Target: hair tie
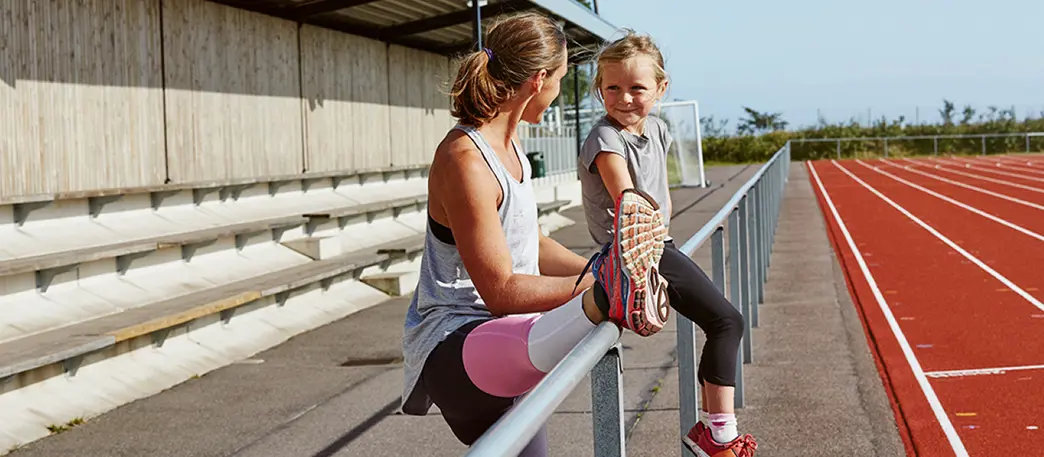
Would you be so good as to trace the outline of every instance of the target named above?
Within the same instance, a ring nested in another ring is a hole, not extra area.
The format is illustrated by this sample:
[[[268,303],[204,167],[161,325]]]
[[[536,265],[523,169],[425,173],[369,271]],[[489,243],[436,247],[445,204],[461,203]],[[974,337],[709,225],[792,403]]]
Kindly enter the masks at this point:
[[[493,58],[493,52],[488,48],[484,47],[483,50],[486,54],[489,60],[492,60]]]

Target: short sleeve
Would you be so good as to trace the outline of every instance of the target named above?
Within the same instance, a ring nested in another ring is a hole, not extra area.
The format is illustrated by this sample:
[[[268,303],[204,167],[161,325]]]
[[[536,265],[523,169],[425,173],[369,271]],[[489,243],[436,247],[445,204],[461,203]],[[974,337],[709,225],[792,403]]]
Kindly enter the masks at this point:
[[[618,154],[626,159],[625,146],[618,132],[610,126],[604,125],[596,125],[591,131],[581,148],[580,155],[580,160],[585,169],[592,172],[592,165],[597,155],[601,152],[609,152]]]
[[[664,152],[668,154],[673,141],[673,138],[668,129],[666,122],[661,119],[657,118],[659,127],[661,140],[663,147]]]

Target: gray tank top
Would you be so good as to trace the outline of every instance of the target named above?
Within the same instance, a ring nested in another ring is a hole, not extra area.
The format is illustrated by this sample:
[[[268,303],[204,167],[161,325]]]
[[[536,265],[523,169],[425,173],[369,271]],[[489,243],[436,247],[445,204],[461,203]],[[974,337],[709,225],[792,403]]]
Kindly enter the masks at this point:
[[[419,280],[405,319],[403,343],[405,383],[402,398],[402,412],[409,414],[425,415],[433,403],[418,380],[428,355],[445,337],[464,324],[480,319],[492,318],[465,268],[455,244],[448,244],[435,236],[429,219],[425,235],[425,245],[419,273]],[[521,182],[516,181],[481,134],[471,126],[456,125],[457,129],[464,131],[476,145],[499,183],[503,197],[498,212],[512,260],[514,273],[539,275],[539,231],[536,201],[531,181],[531,166],[518,145],[513,142],[516,155],[522,166],[523,177]]]

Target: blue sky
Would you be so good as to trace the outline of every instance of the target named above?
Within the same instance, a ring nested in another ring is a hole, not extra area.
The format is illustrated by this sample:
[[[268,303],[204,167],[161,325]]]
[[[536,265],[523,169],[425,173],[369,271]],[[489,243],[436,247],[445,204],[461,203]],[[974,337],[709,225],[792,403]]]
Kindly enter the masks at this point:
[[[1031,110],[1039,117],[1044,105],[1044,0],[883,0],[867,1],[823,0],[752,1],[734,0],[598,0],[599,13],[614,26],[632,28],[652,35],[663,49],[673,84],[669,98],[699,99],[702,116],[714,115],[716,119],[729,118],[728,130],[733,131],[744,104],[760,111],[780,112],[793,125],[814,125],[818,111],[831,122],[861,116],[865,122],[868,109],[875,119],[885,115],[892,119],[903,113],[912,122],[919,106],[921,119],[936,120],[944,97],[956,103],[958,110],[966,103],[983,112],[991,103],[1005,109],[1014,105],[1020,120]]]

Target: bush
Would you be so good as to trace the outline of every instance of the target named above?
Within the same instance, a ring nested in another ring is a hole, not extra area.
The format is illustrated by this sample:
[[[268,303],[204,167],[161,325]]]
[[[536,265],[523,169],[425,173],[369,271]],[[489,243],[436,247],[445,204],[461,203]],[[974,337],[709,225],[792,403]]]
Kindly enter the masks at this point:
[[[955,123],[951,112],[948,122],[922,125],[905,125],[902,117],[893,121],[882,118],[869,127],[854,122],[831,124],[823,122],[818,126],[792,131],[778,130],[757,134],[727,135],[713,134],[703,138],[704,159],[708,162],[737,163],[764,162],[790,139],[855,138],[888,137],[887,154],[894,157],[934,154],[937,146],[939,153],[952,154],[982,154],[983,142],[982,138],[958,139],[939,139],[937,144],[931,140],[902,140],[903,137],[942,135],[970,135],[1044,132],[1044,118],[1016,120],[1013,111],[994,109],[991,113],[980,115],[978,122],[973,122],[974,111],[965,111],[964,118]],[[816,142],[812,143],[792,143],[791,154],[793,160],[812,160],[838,157],[838,146],[837,142]],[[887,146],[880,140],[841,141],[841,157],[864,157],[883,156]],[[1026,151],[1026,137],[1013,136],[1000,138],[985,138],[986,153],[1004,153]],[[1044,151],[1044,137],[1031,137],[1029,148],[1034,151]]]

